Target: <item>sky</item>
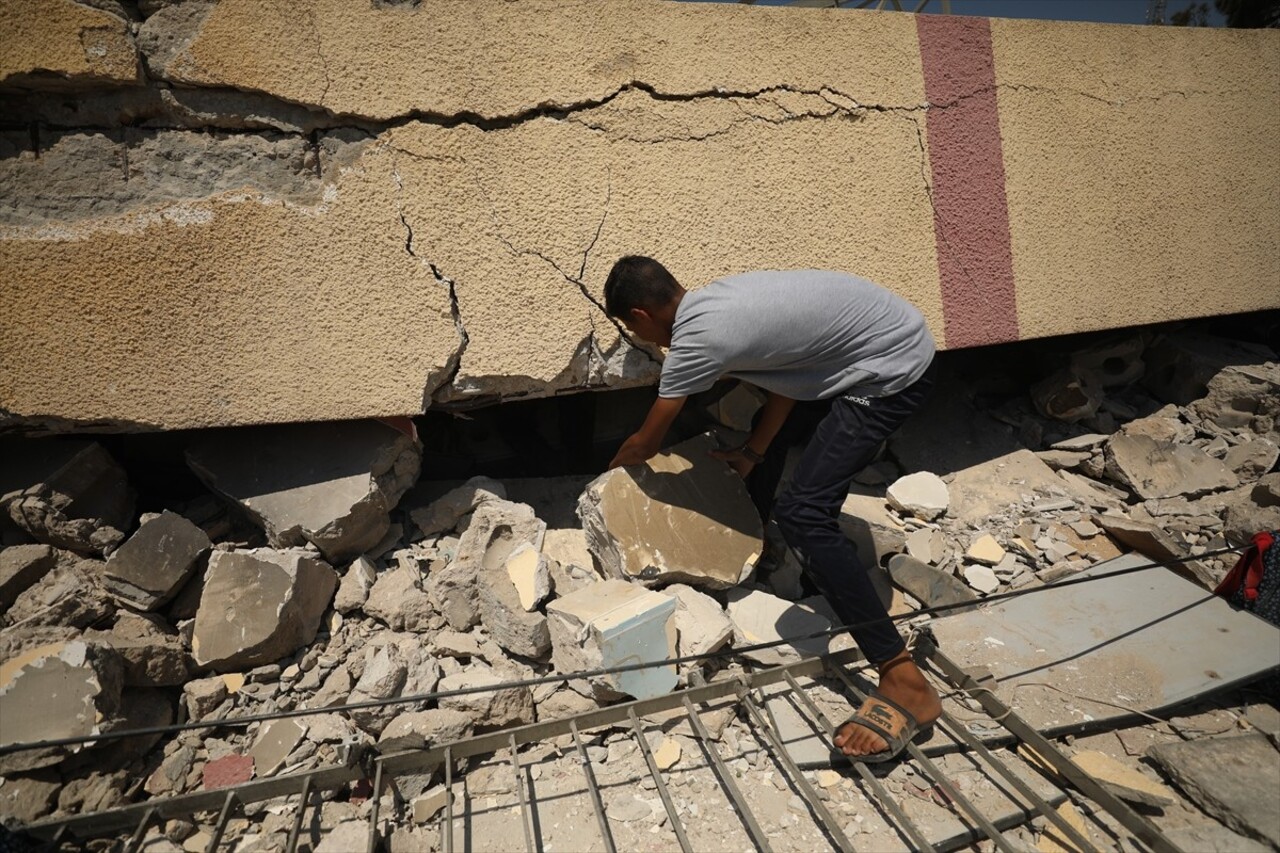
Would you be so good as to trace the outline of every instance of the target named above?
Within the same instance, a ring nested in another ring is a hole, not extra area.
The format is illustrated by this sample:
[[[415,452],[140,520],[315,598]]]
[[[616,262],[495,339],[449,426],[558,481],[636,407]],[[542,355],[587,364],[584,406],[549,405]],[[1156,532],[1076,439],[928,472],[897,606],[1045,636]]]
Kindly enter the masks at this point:
[[[989,17],[1022,18],[1145,25],[1150,0],[951,0],[951,13],[957,15],[971,15]],[[1166,0],[1166,16],[1191,5],[1192,0]],[[941,0],[928,0],[924,13],[941,14]],[[757,5],[787,5],[790,0],[756,0]],[[920,0],[898,0],[905,10],[913,10]],[[1221,25],[1221,18],[1213,9],[1210,1],[1210,23]],[[685,0],[685,2],[734,2],[734,0]],[[856,5],[852,0],[844,0],[841,5]]]

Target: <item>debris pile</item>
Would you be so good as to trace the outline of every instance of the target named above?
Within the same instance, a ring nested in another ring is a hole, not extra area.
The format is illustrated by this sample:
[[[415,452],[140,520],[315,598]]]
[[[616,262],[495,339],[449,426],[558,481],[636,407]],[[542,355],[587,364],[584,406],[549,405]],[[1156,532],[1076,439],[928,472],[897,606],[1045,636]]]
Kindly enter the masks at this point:
[[[739,478],[707,453],[715,439],[704,434],[669,449],[647,466],[607,472],[585,486],[578,508],[581,527],[549,527],[534,506],[509,499],[505,484],[480,476],[431,499],[404,499],[419,475],[420,447],[398,430],[373,422],[260,428],[252,440],[212,437],[193,446],[186,458],[211,495],[136,518],[126,472],[94,441],[4,439],[6,454],[24,462],[3,471],[0,576],[0,745],[191,722],[216,724],[170,736],[18,752],[0,759],[5,817],[19,823],[338,764],[365,750],[413,749],[503,727],[578,714],[627,697],[646,698],[744,666],[786,663],[849,643],[845,637],[809,639],[727,658],[582,678],[580,671],[707,653],[824,631],[838,622],[772,528],[763,529]],[[877,577],[895,613],[1054,582],[1131,549],[1155,559],[1201,555],[1280,524],[1280,368],[1272,355],[1236,351],[1209,370],[1202,340],[1186,347],[1172,336],[1148,345],[1079,351],[1068,372],[995,404],[950,383],[861,476],[840,521]],[[232,836],[257,836],[264,850],[282,841],[290,826],[278,811],[258,811],[233,825]],[[426,772],[409,786],[410,820],[433,820],[448,796]],[[1227,556],[1188,561],[1178,568],[1210,587],[1233,561]],[[354,797],[324,804],[330,829],[369,813]],[[215,725],[245,716],[297,710],[315,713],[245,726]],[[201,836],[198,826],[173,820],[162,829],[176,845]],[[680,742],[660,737],[653,742],[659,763],[679,761]],[[479,693],[467,690],[542,677],[548,682]],[[725,730],[714,709],[703,717],[712,730]]]

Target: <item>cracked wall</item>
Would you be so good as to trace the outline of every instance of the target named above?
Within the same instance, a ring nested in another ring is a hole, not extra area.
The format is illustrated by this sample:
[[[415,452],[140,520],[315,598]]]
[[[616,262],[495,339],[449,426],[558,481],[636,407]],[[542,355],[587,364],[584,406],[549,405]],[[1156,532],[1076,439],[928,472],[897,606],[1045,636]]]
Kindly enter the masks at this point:
[[[657,354],[633,346],[601,309],[602,279],[621,253],[655,254],[690,286],[746,268],[837,267],[869,276],[917,303],[945,348],[1280,306],[1277,229],[1280,35],[655,2],[435,2],[398,6],[318,0],[303,10],[282,0],[157,3],[105,11],[62,0],[0,6],[0,264],[7,271],[0,343],[0,407],[9,423],[147,429],[404,414],[489,400],[652,383]]]

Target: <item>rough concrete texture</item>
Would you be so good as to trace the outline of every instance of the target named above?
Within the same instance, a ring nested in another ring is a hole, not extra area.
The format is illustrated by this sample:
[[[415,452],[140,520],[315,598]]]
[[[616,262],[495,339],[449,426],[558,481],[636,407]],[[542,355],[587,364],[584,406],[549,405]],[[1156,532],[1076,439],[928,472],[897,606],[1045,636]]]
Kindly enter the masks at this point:
[[[151,610],[170,599],[195,572],[199,558],[211,547],[211,541],[201,529],[176,513],[165,511],[150,518],[144,518],[135,533],[119,548],[109,556],[104,571],[104,584],[109,591],[142,610]]]
[[[0,86],[32,85],[41,88],[69,88],[75,86],[134,83],[140,79],[139,55],[126,20],[110,13],[68,0],[33,0],[22,3],[7,3],[0,7]]]
[[[1150,749],[1148,754],[1195,803],[1233,829],[1280,848],[1280,815],[1275,808],[1273,800],[1262,792],[1274,789],[1276,780],[1280,777],[1280,754],[1266,736],[1257,733],[1245,736],[1207,739],[1195,742],[1161,744]]]
[[[36,544],[14,546],[0,550],[0,611],[7,610],[15,601],[18,595],[38,581],[55,566],[56,560],[53,550],[49,545]]]
[[[119,709],[122,684],[120,662],[109,646],[74,640],[31,649],[8,660],[0,668],[0,744],[6,745],[97,734],[109,728],[109,722]],[[75,748],[51,747],[9,754],[0,759],[0,773],[33,769],[58,763]]]
[[[322,615],[332,599],[338,576],[327,564],[302,550],[280,551],[258,549],[245,552],[215,552],[211,557],[191,642],[192,654],[198,664],[222,671],[271,663],[314,639]]]
[[[300,13],[285,0],[171,4],[145,20],[135,38],[149,75],[138,87],[109,89],[86,100],[83,116],[30,94],[72,81],[133,83],[133,39],[122,19],[63,0],[6,6],[4,75],[19,117],[60,125],[54,137],[33,144],[25,132],[4,136],[6,185],[17,188],[0,224],[0,259],[13,273],[12,316],[0,337],[1,409],[34,427],[92,423],[114,429],[276,422],[410,413],[436,403],[652,382],[656,364],[600,312],[601,282],[614,257],[637,249],[659,256],[691,287],[744,268],[817,266],[849,269],[881,282],[919,305],[945,348],[1276,306],[1277,237],[1273,230],[1280,166],[1269,154],[1280,116],[1255,106],[1280,97],[1280,40],[1274,32],[1122,27],[830,10],[612,0],[596,3],[364,4],[325,0]],[[49,193],[39,176],[76,174],[74,192]],[[232,138],[198,139],[207,127],[251,129]],[[1216,282],[1203,300],[1171,297]],[[36,50],[55,75],[36,74]]]
[[[0,451],[5,457],[5,465],[0,474],[0,505],[13,522],[38,541],[84,553],[100,554],[118,546],[133,523],[134,495],[124,471],[99,443],[81,440],[69,441],[34,440],[16,438],[0,441]]]
[[[643,464],[614,469],[591,481],[579,500],[578,511],[592,553],[609,576],[649,584],[663,584],[678,581],[719,590],[737,585],[751,573],[761,553],[763,532],[760,519],[740,477],[727,464],[708,455],[718,445],[710,435],[705,434],[675,445]]]
[[[188,466],[213,490],[236,503],[267,532],[270,543],[280,549],[312,543],[331,561],[349,559],[376,545],[389,530],[389,512],[418,477],[421,457],[418,442],[398,430],[370,419],[334,424],[296,424],[260,427],[247,433],[213,435],[187,451]]]

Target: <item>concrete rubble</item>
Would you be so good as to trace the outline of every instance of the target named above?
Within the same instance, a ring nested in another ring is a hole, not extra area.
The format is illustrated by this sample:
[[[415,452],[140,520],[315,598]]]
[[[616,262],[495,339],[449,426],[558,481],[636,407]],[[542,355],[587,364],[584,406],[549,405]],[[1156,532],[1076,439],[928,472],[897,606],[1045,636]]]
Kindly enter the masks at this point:
[[[419,450],[407,438],[378,424],[344,446],[370,449],[350,478],[320,472],[309,440],[298,440],[300,462],[276,457],[270,487],[240,488],[248,471],[223,447],[198,453],[211,494],[141,516],[116,519],[113,545],[68,541],[57,524],[6,529],[0,558],[0,742],[8,743],[176,719],[215,723],[249,714],[305,709],[305,717],[177,734],[119,749],[39,750],[0,760],[0,797],[6,816],[25,821],[338,764],[360,748],[417,749],[504,727],[563,717],[740,671],[733,656],[675,666],[669,660],[827,631],[837,621],[825,601],[809,594],[799,562],[776,534],[756,577],[763,532],[739,480],[707,453],[713,439],[699,436],[640,469],[613,471],[589,483],[578,504],[581,527],[574,527],[569,505],[555,514],[521,488],[482,477],[420,497],[395,466],[416,468]],[[935,404],[986,425],[965,441],[927,443],[912,424],[847,498],[838,521],[896,612],[941,605],[979,606],[986,596],[1052,583],[1131,549],[1155,560],[1196,556],[1280,521],[1280,473],[1267,365],[1249,365],[1222,379],[1197,372],[1202,392],[1181,403],[1155,396],[1135,378],[1143,354],[1127,348],[1122,369],[1104,359],[1075,369],[1101,371],[1099,407],[1075,420],[1047,418],[1026,391],[999,406],[960,399],[954,382]],[[1171,770],[1167,795],[1117,771],[1111,784],[1142,803],[1193,800],[1245,836],[1267,838],[1220,792],[1209,796]],[[438,769],[404,780],[407,808],[392,836],[413,850],[438,823],[445,798]],[[646,722],[658,766],[680,769],[701,753],[683,711]],[[288,815],[267,810],[245,816],[231,835],[269,850],[288,830]],[[751,666],[772,666],[830,650],[833,639],[821,636],[743,654]],[[367,803],[327,802],[311,844],[339,844],[339,829],[367,814]],[[622,738],[588,733],[590,757],[603,782],[624,762]],[[722,745],[746,742],[743,724],[727,706],[708,706],[703,721]],[[629,801],[609,805],[625,827],[648,826],[656,797],[636,786]],[[1193,558],[1179,569],[1207,588],[1223,576],[1232,557]],[[85,687],[49,714],[47,678],[72,678]],[[628,673],[581,677],[576,673],[643,661],[662,665]],[[479,688],[548,676],[549,683],[487,692]],[[199,821],[175,845],[208,839],[209,825]],[[829,774],[814,782],[835,797],[845,784]],[[797,725],[777,695],[768,697],[772,714]],[[1135,442],[1166,461],[1149,466]],[[280,489],[290,470],[308,482]],[[758,775],[766,765],[745,762],[741,772]],[[85,462],[97,471],[101,456],[91,450]]]

